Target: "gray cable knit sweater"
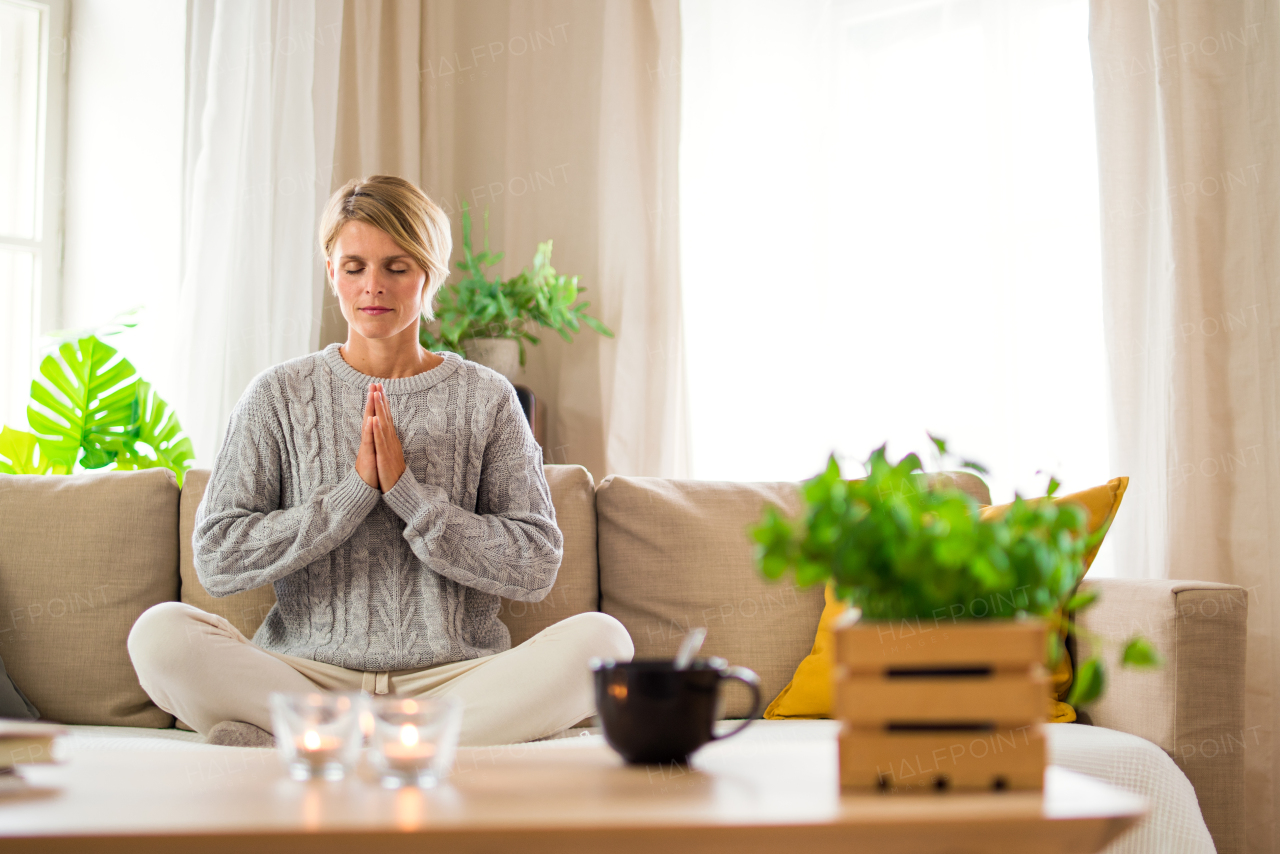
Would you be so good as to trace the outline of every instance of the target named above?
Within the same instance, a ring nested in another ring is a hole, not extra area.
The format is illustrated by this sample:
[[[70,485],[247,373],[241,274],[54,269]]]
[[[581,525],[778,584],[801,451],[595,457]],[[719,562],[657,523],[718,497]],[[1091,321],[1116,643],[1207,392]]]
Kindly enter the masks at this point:
[[[218,597],[272,583],[278,599],[253,639],[261,648],[363,671],[415,669],[487,655],[510,648],[510,634],[498,617],[501,597],[522,601],[542,600],[556,580],[563,547],[539,451],[512,386],[499,374],[446,352],[441,366],[411,377],[379,380],[354,370],[333,343],[321,351],[269,368],[252,381],[234,410],[197,516],[193,538],[194,565],[203,586]],[[368,385],[381,380],[408,468],[386,494],[367,485],[354,470]]]

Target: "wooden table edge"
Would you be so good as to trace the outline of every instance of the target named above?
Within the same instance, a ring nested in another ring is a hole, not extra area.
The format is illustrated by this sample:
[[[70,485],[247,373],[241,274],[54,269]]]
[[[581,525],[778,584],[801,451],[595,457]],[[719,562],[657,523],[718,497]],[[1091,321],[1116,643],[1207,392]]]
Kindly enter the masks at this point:
[[[891,823],[847,825],[821,823],[803,824],[715,825],[699,824],[468,828],[444,827],[402,831],[349,829],[309,831],[276,830],[220,832],[208,831],[143,834],[14,835],[2,839],[4,851],[14,854],[79,854],[90,844],[95,854],[171,854],[176,850],[198,854],[225,854],[229,852],[271,852],[275,854],[347,854],[368,845],[385,854],[432,852],[518,851],[522,854],[592,854],[604,850],[612,854],[686,854],[775,854],[785,846],[802,847],[806,854],[866,852],[936,852],[939,838],[948,838],[947,854],[964,854],[1013,849],[1026,854],[1062,854],[1099,851],[1142,817],[1140,815],[1050,820],[1029,818],[999,822],[969,821],[935,822],[905,827]]]

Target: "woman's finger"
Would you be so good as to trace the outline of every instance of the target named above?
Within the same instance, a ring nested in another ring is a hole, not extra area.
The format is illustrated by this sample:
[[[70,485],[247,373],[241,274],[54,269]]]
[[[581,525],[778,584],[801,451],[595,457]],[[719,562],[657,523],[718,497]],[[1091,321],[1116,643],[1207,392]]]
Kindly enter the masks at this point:
[[[388,432],[387,437],[388,441],[393,442],[398,448],[399,444],[398,437],[389,407],[389,404],[385,396],[381,396],[382,411],[380,416],[385,424]]]
[[[360,444],[355,465],[356,470],[365,483],[374,488],[380,488],[380,484],[375,437],[373,431],[373,424],[370,417],[366,416],[362,420]]]
[[[385,438],[382,433],[380,422],[377,416],[373,416],[373,434],[376,448],[380,450],[375,451],[376,465],[380,487],[381,489],[386,475],[386,463],[387,453],[385,449]]]
[[[373,430],[376,448],[379,449],[379,453],[384,457],[391,453],[386,424],[380,416],[373,416]]]

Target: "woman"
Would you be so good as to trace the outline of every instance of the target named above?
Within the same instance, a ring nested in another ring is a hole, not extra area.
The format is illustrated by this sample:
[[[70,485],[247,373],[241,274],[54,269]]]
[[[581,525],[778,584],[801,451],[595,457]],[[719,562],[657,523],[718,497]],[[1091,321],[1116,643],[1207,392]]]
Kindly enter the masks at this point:
[[[419,345],[419,320],[447,275],[451,243],[447,216],[415,186],[397,177],[377,176],[347,183],[330,201],[319,229],[328,275],[348,324],[348,341],[268,369],[252,380],[233,412],[197,516],[193,540],[194,563],[203,587],[218,597],[272,583],[278,599],[251,642],[226,620],[182,603],[164,603],[145,611],[132,629],[127,645],[141,684],[156,703],[218,744],[271,745],[268,696],[272,691],[355,690],[411,696],[457,695],[465,701],[461,744],[517,743],[558,732],[593,714],[588,658],[631,659],[633,643],[620,622],[601,613],[579,614],[557,623],[515,648],[499,616],[500,598],[538,602],[552,589],[563,548],[538,448],[510,382],[452,353],[432,353]]]

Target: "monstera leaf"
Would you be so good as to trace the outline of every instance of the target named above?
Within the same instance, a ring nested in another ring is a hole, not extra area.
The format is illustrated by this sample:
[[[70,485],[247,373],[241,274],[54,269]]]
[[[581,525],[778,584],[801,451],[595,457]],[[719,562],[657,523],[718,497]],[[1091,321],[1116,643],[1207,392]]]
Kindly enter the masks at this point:
[[[28,420],[44,455],[56,466],[71,470],[82,447],[85,453],[80,462],[86,468],[101,468],[113,462],[124,448],[127,432],[138,420],[137,371],[125,358],[111,364],[118,351],[90,335],[76,342],[63,342],[55,353],[45,357],[39,366],[40,376],[31,385],[31,401],[47,410],[48,414],[32,405],[28,407]]]
[[[145,381],[138,377],[132,364],[92,334],[75,340],[63,340],[55,352],[40,362],[40,376],[32,384],[28,416],[33,432],[4,427],[0,434],[0,474],[69,474],[78,463],[89,470],[112,465],[119,471],[163,467],[174,471],[180,488],[194,460],[194,448],[168,403]]]
[[[56,466],[42,451],[37,437],[29,432],[18,430],[5,426],[0,432],[0,462],[0,473],[11,474],[65,474],[70,470],[62,466]]]
[[[116,468],[124,470],[164,467],[174,471],[181,489],[185,472],[194,460],[194,448],[189,438],[184,435],[176,414],[146,380],[138,380],[137,385],[137,403],[140,417],[137,425],[130,430],[123,442],[123,447],[116,457]],[[141,445],[148,447],[154,456],[147,455]]]

